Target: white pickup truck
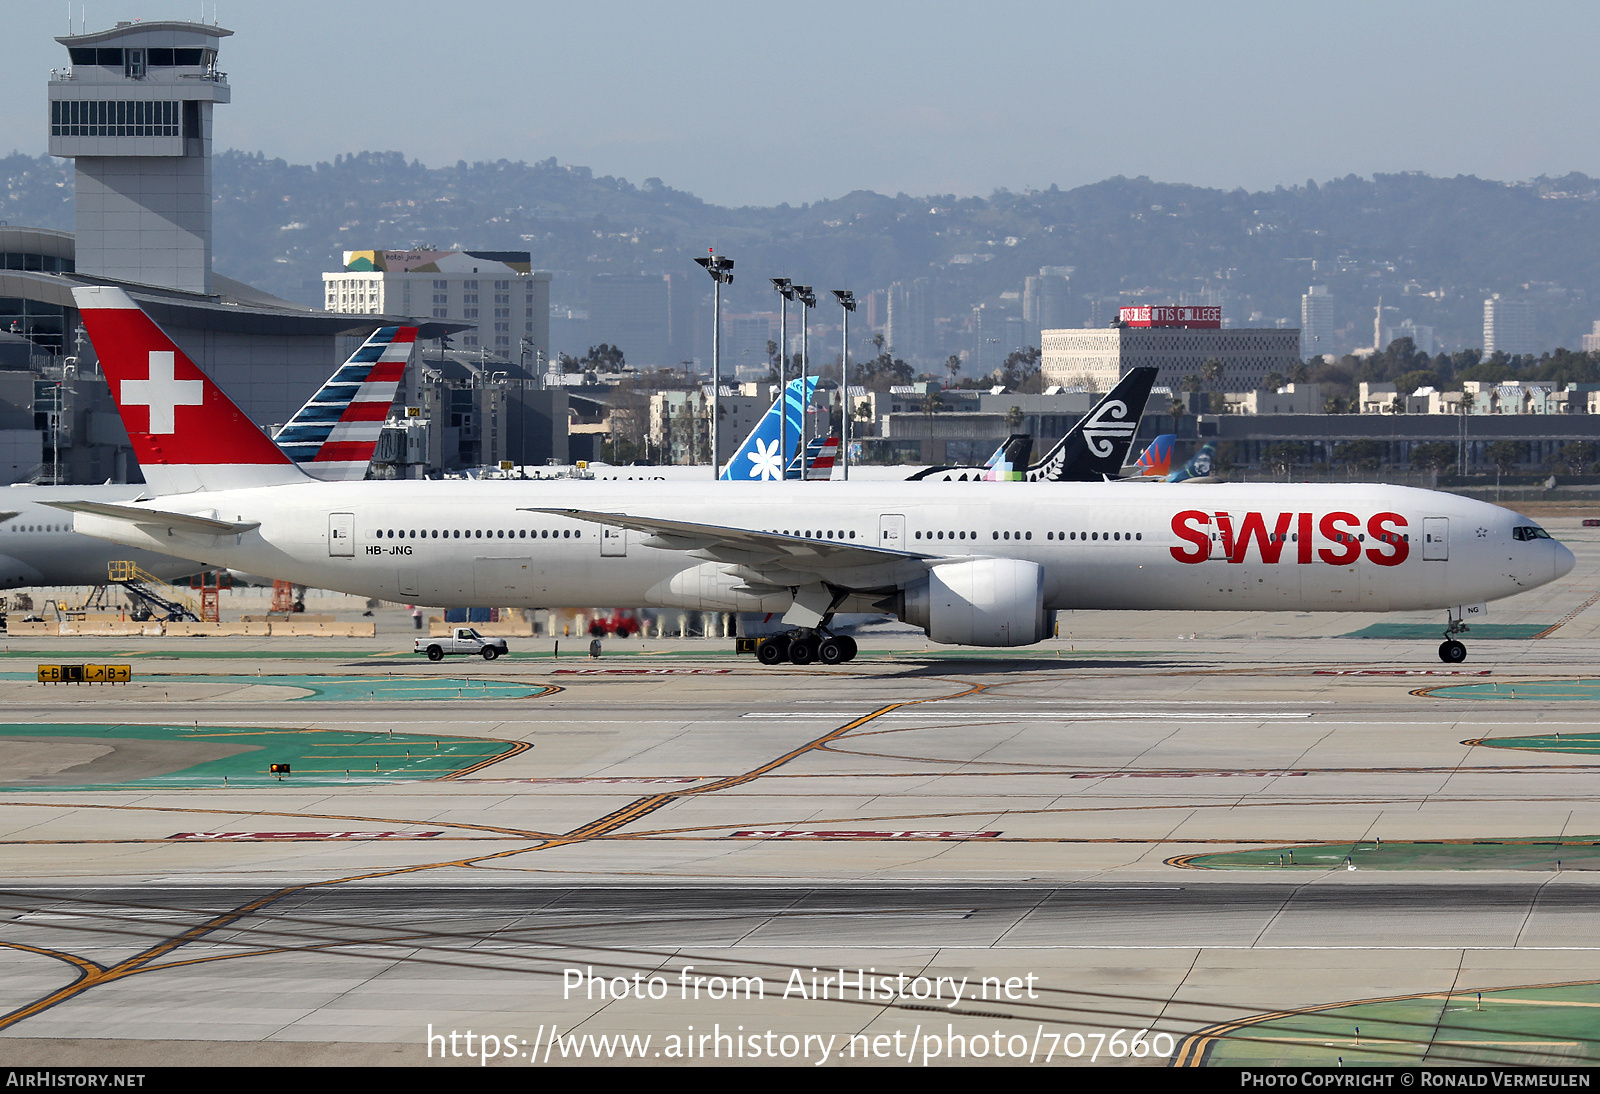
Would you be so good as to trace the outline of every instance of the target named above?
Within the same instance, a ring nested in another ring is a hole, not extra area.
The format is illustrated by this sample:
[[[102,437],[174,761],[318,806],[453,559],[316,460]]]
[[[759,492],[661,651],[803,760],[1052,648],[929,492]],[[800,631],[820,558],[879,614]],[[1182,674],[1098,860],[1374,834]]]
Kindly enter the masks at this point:
[[[504,638],[486,638],[479,635],[472,627],[455,627],[450,637],[415,639],[414,653],[425,653],[430,661],[440,661],[447,654],[477,654],[488,660],[493,660],[509,651]]]

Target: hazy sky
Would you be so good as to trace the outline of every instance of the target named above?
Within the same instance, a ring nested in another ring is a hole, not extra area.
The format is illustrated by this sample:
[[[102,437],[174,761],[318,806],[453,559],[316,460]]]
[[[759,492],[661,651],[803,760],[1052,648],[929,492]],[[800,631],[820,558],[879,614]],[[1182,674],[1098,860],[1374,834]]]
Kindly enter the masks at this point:
[[[1600,5],[1538,2],[1097,3],[816,2],[809,4],[590,2],[217,0],[218,21],[236,33],[221,46],[235,101],[217,109],[217,144],[305,163],[359,150],[398,150],[431,166],[463,159],[559,160],[639,182],[651,175],[717,203],[766,205],[834,197],[855,189],[986,195],[995,189],[1078,185],[1119,174],[1214,186],[1260,188],[1347,175],[1412,170],[1510,180],[1577,170],[1600,176],[1600,128],[1592,120]],[[45,90],[50,68],[64,64],[68,5],[50,0],[6,0],[0,76],[0,151],[45,152]],[[83,0],[91,31],[122,19],[198,19],[200,0]]]

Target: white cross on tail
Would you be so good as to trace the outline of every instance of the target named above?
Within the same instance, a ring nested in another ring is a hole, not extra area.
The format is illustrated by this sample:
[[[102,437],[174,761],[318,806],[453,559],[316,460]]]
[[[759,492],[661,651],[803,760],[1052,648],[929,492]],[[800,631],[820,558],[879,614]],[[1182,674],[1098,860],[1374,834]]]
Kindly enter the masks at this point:
[[[148,432],[153,435],[175,433],[175,409],[177,405],[198,406],[203,403],[204,380],[180,380],[175,378],[175,355],[173,351],[150,351],[148,380],[124,380],[121,386],[121,400],[124,406],[146,406],[149,411]]]

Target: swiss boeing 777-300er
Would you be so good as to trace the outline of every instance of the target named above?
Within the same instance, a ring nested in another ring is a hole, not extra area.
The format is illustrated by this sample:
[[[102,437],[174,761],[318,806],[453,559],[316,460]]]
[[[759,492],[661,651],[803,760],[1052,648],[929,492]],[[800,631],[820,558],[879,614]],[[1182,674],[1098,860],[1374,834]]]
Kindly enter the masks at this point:
[[[0,589],[38,586],[106,584],[110,560],[129,560],[163,581],[195,572],[206,559],[197,554],[174,557],[173,553],[116,548],[102,540],[75,533],[63,514],[48,503],[64,499],[124,503],[150,496],[150,487],[137,484],[110,484],[99,486],[16,486],[0,492]],[[415,342],[415,327],[383,327],[374,332],[277,434],[276,444],[315,478],[333,480],[363,479]]]
[[[229,566],[359,595],[431,604],[527,607],[669,607],[781,613],[789,630],[758,648],[764,661],[848,661],[855,647],[828,627],[835,612],[891,611],[941,643],[1003,647],[1033,644],[1051,636],[1055,610],[1445,610],[1451,633],[1476,606],[1554,581],[1572,569],[1573,555],[1530,520],[1504,509],[1456,495],[1388,485],[1220,484],[1207,488],[1110,482],[995,485],[840,482],[825,488],[777,483],[314,481],[272,444],[120,289],[93,286],[73,290],[152,492],[138,503],[59,500],[77,530],[130,546],[190,552]],[[1462,661],[1466,649],[1452,636],[1440,648],[1446,661]]]

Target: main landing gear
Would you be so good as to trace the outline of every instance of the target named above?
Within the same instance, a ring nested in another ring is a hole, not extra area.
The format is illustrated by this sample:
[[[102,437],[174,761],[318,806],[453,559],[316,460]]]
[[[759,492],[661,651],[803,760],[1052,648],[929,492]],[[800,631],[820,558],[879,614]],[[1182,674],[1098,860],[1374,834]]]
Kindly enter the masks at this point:
[[[815,630],[797,630],[762,639],[756,646],[756,657],[763,665],[774,666],[786,661],[799,665],[820,662],[827,665],[841,664],[852,660],[857,655],[857,645],[853,639],[844,635],[834,635]]]
[[[1445,641],[1440,644],[1438,653],[1442,661],[1448,664],[1458,664],[1465,661],[1467,654],[1465,645],[1453,636],[1460,633],[1466,633],[1469,629],[1467,624],[1452,616],[1448,621]]]

